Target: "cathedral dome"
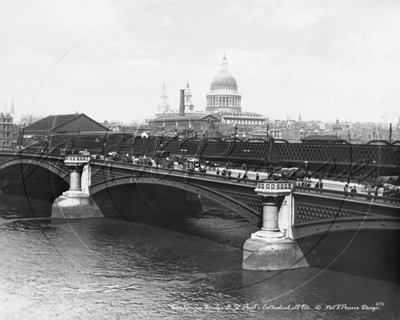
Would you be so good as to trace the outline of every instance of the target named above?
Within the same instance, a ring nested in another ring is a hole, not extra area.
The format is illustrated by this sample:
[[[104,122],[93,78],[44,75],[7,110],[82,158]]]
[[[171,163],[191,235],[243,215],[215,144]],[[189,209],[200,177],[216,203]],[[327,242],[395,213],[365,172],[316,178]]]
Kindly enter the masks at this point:
[[[226,71],[226,72],[221,71],[220,73],[216,74],[212,80],[211,84],[211,88],[216,87],[232,87],[237,88],[237,84],[236,80],[233,75]]]
[[[233,89],[237,89],[237,84],[236,80],[234,76],[228,72],[227,67],[227,63],[225,55],[224,55],[222,63],[221,70],[218,74],[216,74],[212,80],[210,89],[212,89],[220,87],[228,87]]]

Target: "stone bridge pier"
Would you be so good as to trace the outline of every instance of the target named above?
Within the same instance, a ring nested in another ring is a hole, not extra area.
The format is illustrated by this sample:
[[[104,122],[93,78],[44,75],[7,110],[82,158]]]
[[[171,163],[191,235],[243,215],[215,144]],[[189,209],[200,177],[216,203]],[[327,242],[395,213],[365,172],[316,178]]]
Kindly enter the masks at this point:
[[[302,267],[307,267],[308,265],[296,241],[293,237],[292,227],[294,219],[294,200],[292,194],[294,188],[294,184],[290,182],[282,182],[268,181],[258,183],[255,191],[262,201],[263,207],[262,227],[260,231],[253,233],[249,239],[244,243],[243,252],[243,269],[252,270],[275,270],[294,269]]]
[[[91,182],[91,177],[90,154],[75,154],[73,155],[67,155],[64,163],[69,167],[70,173],[70,189],[54,200],[52,208],[52,218],[67,219],[104,217],[99,208],[92,198],[89,193],[89,189]]]

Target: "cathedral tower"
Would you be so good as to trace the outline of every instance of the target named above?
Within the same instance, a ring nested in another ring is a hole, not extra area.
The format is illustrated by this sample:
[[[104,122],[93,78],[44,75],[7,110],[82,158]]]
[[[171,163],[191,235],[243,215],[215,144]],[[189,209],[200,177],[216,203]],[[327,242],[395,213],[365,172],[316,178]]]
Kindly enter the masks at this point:
[[[225,53],[222,60],[221,68],[220,72],[216,74],[212,80],[210,88],[210,92],[206,94],[207,101],[206,112],[213,113],[224,112],[241,113],[241,94],[237,90],[237,84],[236,80],[233,75],[228,72],[227,61]]]

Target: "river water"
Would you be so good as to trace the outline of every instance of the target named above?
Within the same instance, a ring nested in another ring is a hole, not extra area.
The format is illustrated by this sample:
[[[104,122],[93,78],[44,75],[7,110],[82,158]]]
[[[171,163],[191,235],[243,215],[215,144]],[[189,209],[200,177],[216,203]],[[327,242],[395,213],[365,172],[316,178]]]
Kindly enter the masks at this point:
[[[399,319],[400,290],[397,285],[356,276],[314,268],[307,268],[280,272],[246,271],[241,269],[243,241],[258,229],[240,218],[209,202],[201,214],[170,230],[120,219],[106,218],[68,221],[47,219],[41,213],[49,210],[49,204],[31,199],[29,202],[21,197],[0,194],[0,319],[349,319]]]

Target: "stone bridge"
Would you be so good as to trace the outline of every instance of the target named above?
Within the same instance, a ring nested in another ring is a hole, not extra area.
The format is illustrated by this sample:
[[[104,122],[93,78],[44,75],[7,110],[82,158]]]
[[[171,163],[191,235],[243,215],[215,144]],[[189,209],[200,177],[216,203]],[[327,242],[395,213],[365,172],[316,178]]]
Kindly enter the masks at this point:
[[[349,261],[362,252],[365,259],[380,261],[389,257],[395,262],[399,262],[400,224],[400,199],[342,192],[334,190],[302,187],[295,181],[260,181],[234,178],[228,179],[210,171],[206,173],[196,172],[190,174],[182,170],[137,165],[118,162],[93,160],[89,154],[71,154],[64,157],[45,154],[31,154],[4,152],[0,154],[0,188],[2,192],[7,192],[18,185],[27,185],[48,190],[47,185],[51,186],[50,199],[54,200],[52,217],[65,219],[102,217],[107,215],[107,203],[103,208],[100,204],[105,192],[115,189],[122,190],[134,185],[140,185],[164,188],[173,191],[170,195],[181,192],[184,196],[178,201],[194,203],[184,195],[192,194],[213,200],[255,224],[261,226],[261,230],[253,234],[244,244],[243,268],[254,270],[279,270],[311,266],[342,268],[343,261]],[[129,199],[119,196],[117,201],[123,203]],[[36,192],[27,193],[24,186],[25,195],[35,197]],[[389,242],[397,247],[384,246]]]

